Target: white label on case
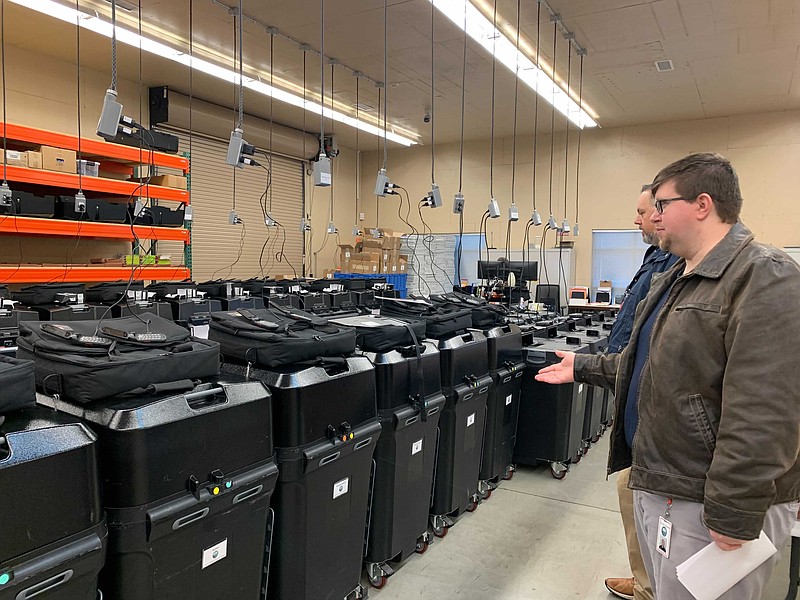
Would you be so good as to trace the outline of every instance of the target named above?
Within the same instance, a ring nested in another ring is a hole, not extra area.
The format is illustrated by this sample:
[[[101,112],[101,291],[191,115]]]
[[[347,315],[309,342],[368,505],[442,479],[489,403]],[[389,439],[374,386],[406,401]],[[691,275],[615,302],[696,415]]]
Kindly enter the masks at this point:
[[[227,557],[227,546],[228,540],[226,539],[219,543],[203,551],[202,560],[202,570],[213,564]]]
[[[512,396],[514,395],[508,395],[505,402],[506,406],[511,404],[512,402]]]
[[[349,489],[349,478],[345,478],[335,483],[333,487],[333,499],[337,498],[348,493]]]
[[[423,439],[421,439],[413,443],[412,448],[412,456],[418,453],[422,450],[423,444]]]
[[[467,417],[467,427],[469,427],[473,425],[475,421],[475,413],[473,413]]]
[[[578,389],[579,393],[582,393],[584,388],[584,384],[580,384]]]

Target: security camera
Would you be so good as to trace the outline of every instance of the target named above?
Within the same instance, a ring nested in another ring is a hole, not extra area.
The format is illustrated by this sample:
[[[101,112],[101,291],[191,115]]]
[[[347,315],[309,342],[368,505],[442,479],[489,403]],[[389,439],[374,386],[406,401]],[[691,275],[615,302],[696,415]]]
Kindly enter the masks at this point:
[[[429,110],[426,110],[424,114],[423,120],[426,124],[431,122],[431,114]]]

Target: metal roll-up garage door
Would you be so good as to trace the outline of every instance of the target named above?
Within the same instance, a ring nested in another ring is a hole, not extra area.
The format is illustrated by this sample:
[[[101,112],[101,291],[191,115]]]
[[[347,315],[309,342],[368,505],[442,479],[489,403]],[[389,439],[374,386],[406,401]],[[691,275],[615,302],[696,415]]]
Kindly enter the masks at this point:
[[[267,189],[268,172],[265,168],[248,166],[239,170],[225,163],[228,140],[193,134],[191,147],[191,200],[193,216],[192,229],[192,277],[197,282],[215,278],[233,278],[240,279],[301,273],[303,237],[299,227],[303,212],[303,162],[277,155],[272,157],[271,216],[284,227],[266,227],[260,202]],[[180,257],[183,251],[179,244],[159,242],[159,253]],[[234,170],[236,195],[235,211],[245,225],[229,225],[229,214],[233,210]],[[187,132],[172,130],[180,139],[180,151],[189,153],[189,137]],[[254,158],[265,167],[270,167],[270,159],[260,155]],[[270,196],[268,190],[264,201],[269,209]]]

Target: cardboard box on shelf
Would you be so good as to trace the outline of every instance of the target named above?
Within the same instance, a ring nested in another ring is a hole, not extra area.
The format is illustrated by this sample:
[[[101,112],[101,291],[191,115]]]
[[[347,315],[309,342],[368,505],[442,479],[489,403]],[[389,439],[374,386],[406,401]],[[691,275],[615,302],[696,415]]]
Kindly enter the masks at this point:
[[[26,152],[22,151],[11,150],[7,150],[4,156],[2,148],[0,150],[0,159],[4,159],[2,158],[5,157],[5,161],[7,165],[11,166],[15,166],[28,167],[28,164]]]
[[[372,250],[380,251],[383,247],[381,240],[368,237],[362,241],[361,246],[365,252]]]
[[[349,272],[351,265],[352,260],[352,256],[354,253],[354,249],[353,245],[349,244],[338,244],[339,252],[338,263],[341,268],[342,272]]]
[[[27,161],[27,167],[35,169],[42,169],[42,156],[41,152],[35,151],[26,151]]]
[[[48,146],[41,146],[39,150],[42,156],[42,169],[73,174],[77,173],[77,154],[74,150],[69,150]]]
[[[150,177],[148,182],[146,177],[133,179],[136,181],[147,182],[151,185],[154,185],[179,189],[183,190],[187,190],[188,186],[186,177],[169,174],[157,175]]]

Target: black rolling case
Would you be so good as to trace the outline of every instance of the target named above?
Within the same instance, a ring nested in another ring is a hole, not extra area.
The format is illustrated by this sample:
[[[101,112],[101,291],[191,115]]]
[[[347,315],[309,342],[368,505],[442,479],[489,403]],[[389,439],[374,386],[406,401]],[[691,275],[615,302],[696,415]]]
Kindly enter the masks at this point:
[[[26,360],[22,360],[0,355],[0,396],[0,421],[3,415],[21,408],[31,407],[35,405],[35,385],[34,362]]]
[[[219,372],[219,347],[216,343],[191,337],[185,329],[170,321],[145,313],[144,319],[132,317],[99,321],[21,323],[17,357],[34,361],[37,387],[45,393],[60,394],[64,400],[85,403],[180,379],[191,380],[214,376]]]
[[[222,310],[222,306],[219,300],[207,298],[197,290],[197,285],[193,282],[165,283],[154,283],[147,287],[147,291],[152,292],[156,300],[169,303],[171,307],[174,321],[187,328],[200,324],[207,324],[211,312]]]
[[[402,561],[414,552],[425,552],[429,543],[427,527],[435,464],[438,423],[445,399],[441,391],[439,353],[435,343],[421,341],[426,327],[420,322],[405,323],[388,318],[364,315],[336,319],[337,323],[355,328],[358,346],[375,366],[378,414],[382,429],[375,453],[374,489],[366,549],[365,566],[369,581],[374,586],[381,588],[393,571],[386,563],[390,561]]]
[[[256,296],[251,296],[250,291],[246,289],[241,281],[229,280],[215,280],[198,284],[197,288],[200,292],[204,292],[211,299],[218,300],[221,304],[221,310],[227,311],[241,309],[261,309],[265,308],[264,300],[260,295]]]
[[[426,325],[426,337],[430,338],[443,339],[465,331],[472,326],[472,317],[470,309],[456,307],[452,305],[442,306],[434,306],[426,301],[386,298],[381,300],[380,313],[385,316],[406,320],[423,321]]]
[[[13,299],[28,307],[38,313],[38,320],[57,321],[71,321],[100,319],[106,308],[86,303],[85,288],[84,284],[56,283],[48,283],[29,286],[11,294]]]
[[[76,420],[38,408],[17,411],[0,418],[0,512],[0,600],[21,600],[37,598],[44,600],[94,600],[98,597],[97,578],[105,560],[107,529],[101,505],[97,466],[97,449],[95,435]],[[0,369],[0,383],[7,384],[6,376]],[[28,389],[26,399],[33,399]]]
[[[260,382],[246,382],[236,377],[219,377],[191,387],[183,392],[165,391],[100,402],[88,407],[40,395],[39,402],[83,419],[97,433],[104,504],[109,522],[108,557],[99,582],[106,598],[117,600],[182,600],[201,597],[211,600],[260,600],[271,496],[278,474],[274,456],[269,393]]]
[[[449,292],[444,294],[431,296],[431,302],[438,306],[453,309],[467,309],[471,310],[472,327],[481,330],[486,330],[496,326],[505,324],[508,314],[507,309],[501,305],[487,303],[485,299],[458,292]]]
[[[124,281],[101,283],[86,289],[86,297],[89,302],[96,303],[111,307],[110,315],[115,318],[151,313],[168,320],[173,320],[172,309],[168,303],[153,300],[154,293],[145,291],[143,283],[135,281],[129,283]]]
[[[510,478],[513,474],[513,449],[515,444],[523,374],[525,366],[522,354],[522,332],[516,325],[504,325],[491,328],[485,332],[488,344],[489,360],[489,369],[493,382],[487,401],[487,412],[482,459],[479,477],[479,492],[482,498],[487,499],[501,478]]]
[[[266,383],[272,392],[277,456],[280,474],[273,501],[275,516],[273,540],[269,555],[270,569],[267,598],[271,600],[339,600],[363,597],[360,581],[373,466],[373,453],[381,432],[376,412],[374,369],[366,357],[353,357],[345,359],[322,359],[304,364],[282,366],[270,371],[227,363],[222,370],[247,374]]]
[[[209,338],[219,342],[223,355],[227,358],[264,368],[271,368],[293,364],[323,356],[346,356],[355,350],[355,331],[351,328],[336,325],[324,318],[291,308],[272,307],[268,309],[219,312],[212,314]]]
[[[517,435],[514,451],[514,461],[519,464],[535,466],[542,462],[550,462],[552,476],[561,480],[567,475],[569,462],[577,462],[582,455],[582,435],[588,384],[578,383],[551,385],[536,381],[534,376],[541,368],[561,362],[554,352],[561,350],[583,353],[588,352],[588,346],[577,337],[537,339],[523,350],[527,365],[523,379]]]
[[[442,386],[446,401],[440,420],[440,432],[431,519],[434,534],[438,537],[444,536],[453,522],[449,517],[460,515],[464,510],[473,511],[477,506],[478,477],[481,462],[488,393],[492,385],[492,379],[489,374],[487,342],[483,333],[472,330],[467,333],[439,341]]]

